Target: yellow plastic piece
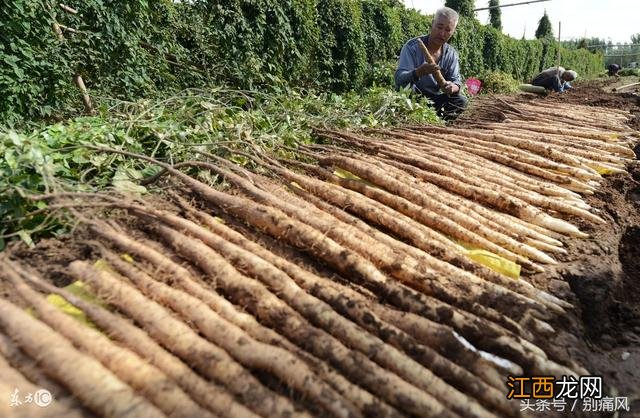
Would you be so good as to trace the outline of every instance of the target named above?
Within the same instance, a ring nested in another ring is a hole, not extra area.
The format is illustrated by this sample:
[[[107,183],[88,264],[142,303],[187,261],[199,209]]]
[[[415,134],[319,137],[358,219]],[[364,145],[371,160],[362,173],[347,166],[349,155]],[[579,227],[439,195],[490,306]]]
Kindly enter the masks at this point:
[[[613,174],[613,170],[610,169],[605,167],[598,166],[594,168],[599,174],[604,175],[608,175]]]
[[[467,256],[473,260],[497,272],[514,279],[520,279],[521,266],[518,264],[488,251],[479,249],[473,249],[467,251]]]
[[[98,259],[94,264],[94,267],[98,269],[99,270],[114,273],[114,269],[110,266],[108,262],[102,259]],[[133,258],[126,254],[121,255],[121,257],[126,261],[128,261],[126,257],[130,257],[132,261],[130,262],[133,262]]]
[[[380,188],[378,186],[368,181],[361,178],[350,172],[349,171],[338,168],[336,168],[333,173],[335,175],[340,178],[351,180],[354,180],[362,182],[371,187],[378,188]]]
[[[362,179],[348,171],[338,168],[336,168],[333,173],[335,175],[338,177],[346,179],[356,180],[361,181]]]
[[[500,273],[514,279],[519,279],[521,272],[521,266],[514,262],[504,258],[494,253],[478,248],[466,243],[454,241],[455,242],[467,250],[466,255],[473,260],[491,269],[496,272]]]
[[[45,298],[49,303],[57,308],[64,313],[69,315],[84,325],[97,329],[97,327],[86,316],[83,312],[68,302],[63,298],[56,294],[50,294]],[[87,290],[84,283],[80,281],[76,281],[65,287],[63,289],[88,302],[99,305],[101,303],[91,294]]]

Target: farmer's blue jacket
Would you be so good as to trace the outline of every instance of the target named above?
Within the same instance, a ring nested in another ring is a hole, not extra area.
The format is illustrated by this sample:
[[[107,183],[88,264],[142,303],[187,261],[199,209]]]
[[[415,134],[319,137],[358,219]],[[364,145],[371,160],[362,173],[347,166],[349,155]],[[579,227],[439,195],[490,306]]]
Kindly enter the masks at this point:
[[[414,70],[421,65],[426,62],[423,52],[418,45],[417,38],[413,38],[406,43],[401,50],[398,68],[395,73],[395,78],[396,88],[411,86],[424,94],[431,95],[442,94],[433,75],[429,74],[417,79],[415,75]],[[460,74],[459,59],[457,51],[450,44],[446,43],[442,46],[442,53],[437,63],[441,67],[441,72],[445,80],[451,81],[461,87],[462,85],[462,79]],[[420,37],[425,45],[427,45],[429,36],[425,35]]]

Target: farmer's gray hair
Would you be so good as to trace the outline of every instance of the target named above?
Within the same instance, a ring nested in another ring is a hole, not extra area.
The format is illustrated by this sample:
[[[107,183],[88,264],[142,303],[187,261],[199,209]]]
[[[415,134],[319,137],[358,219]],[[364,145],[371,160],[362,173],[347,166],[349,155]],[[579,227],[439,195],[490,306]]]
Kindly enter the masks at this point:
[[[572,81],[576,79],[577,77],[578,76],[576,71],[570,70],[564,71],[566,72],[564,73],[568,75],[572,78],[568,81]]]
[[[452,21],[457,25],[459,19],[459,15],[455,10],[448,7],[442,7],[436,11],[433,22],[435,24],[438,20],[442,18],[446,18],[447,20]]]

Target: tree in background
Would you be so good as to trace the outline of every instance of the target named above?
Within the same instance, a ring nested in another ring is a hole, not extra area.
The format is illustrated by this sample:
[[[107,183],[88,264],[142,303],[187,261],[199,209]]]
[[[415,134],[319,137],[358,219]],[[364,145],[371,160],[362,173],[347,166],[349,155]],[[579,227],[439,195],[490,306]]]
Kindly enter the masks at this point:
[[[553,32],[551,23],[549,18],[545,10],[544,14],[539,21],[538,28],[536,29],[535,36],[537,39],[541,39],[549,37],[553,37]]]
[[[502,30],[501,17],[501,11],[500,7],[496,7],[489,10],[490,20],[490,25],[500,31]],[[495,6],[499,6],[499,0],[490,0],[488,5],[491,7]]]
[[[476,16],[474,11],[475,7],[473,0],[445,0],[445,6],[453,9],[457,11],[460,16],[472,18]]]
[[[583,38],[578,41],[577,46],[578,49],[587,49],[588,45],[587,39],[585,38]]]

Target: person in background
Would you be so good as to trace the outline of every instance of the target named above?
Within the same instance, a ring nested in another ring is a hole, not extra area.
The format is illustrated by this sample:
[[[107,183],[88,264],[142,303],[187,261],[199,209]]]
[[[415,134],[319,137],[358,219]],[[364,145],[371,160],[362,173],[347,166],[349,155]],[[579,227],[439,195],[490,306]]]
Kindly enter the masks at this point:
[[[620,69],[620,66],[617,64],[613,63],[608,66],[608,75],[610,76],[614,76],[619,77],[618,73]]]
[[[530,84],[543,87],[548,90],[552,90],[556,92],[563,92],[573,87],[569,84],[577,78],[577,73],[572,70],[566,70],[562,67],[552,67],[543,71],[536,76]]]
[[[450,8],[444,7],[436,11],[429,34],[410,39],[402,48],[400,55],[398,67],[395,73],[396,88],[409,87],[432,100],[439,115],[447,119],[454,119],[467,105],[467,99],[461,92],[462,81],[460,73],[459,58],[457,51],[447,43],[455,31],[459,18],[458,13]],[[428,63],[418,44],[418,39],[421,39],[434,59],[435,65]],[[433,75],[439,69],[447,83],[441,91]]]

